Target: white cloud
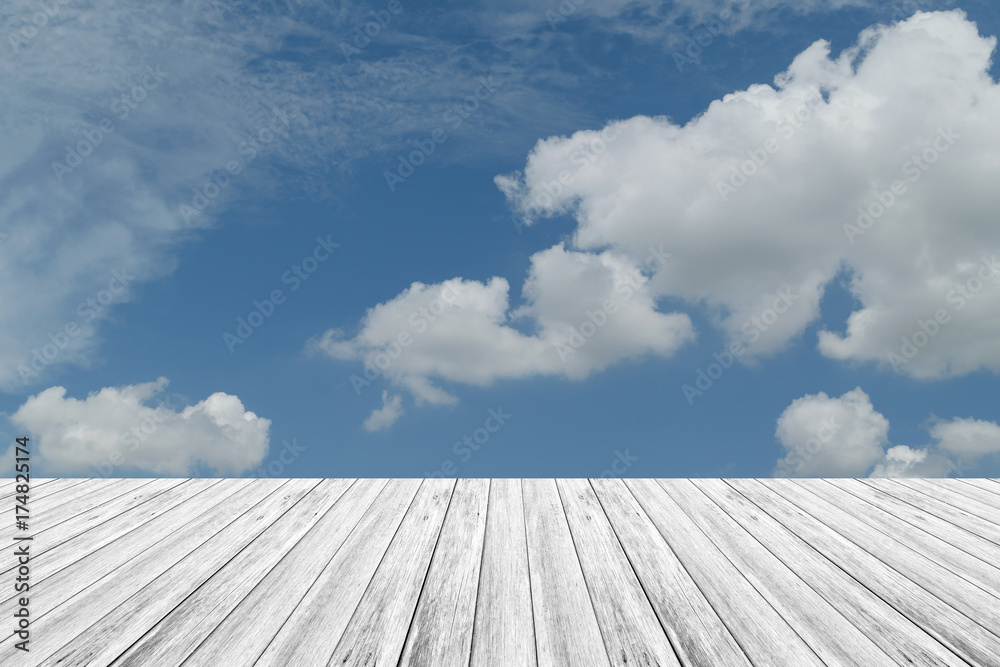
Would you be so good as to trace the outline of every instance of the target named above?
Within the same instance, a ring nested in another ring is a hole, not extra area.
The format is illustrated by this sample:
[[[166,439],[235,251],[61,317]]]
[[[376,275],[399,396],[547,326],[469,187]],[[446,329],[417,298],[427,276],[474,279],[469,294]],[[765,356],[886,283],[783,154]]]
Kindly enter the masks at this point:
[[[363,425],[366,431],[371,432],[388,429],[403,414],[402,401],[401,396],[397,395],[389,396],[389,391],[383,391],[382,396],[383,403],[382,407],[374,410],[365,421]]]
[[[775,476],[800,476],[853,477],[864,476],[884,455],[883,446],[888,440],[889,421],[874,409],[868,396],[859,387],[836,398],[830,397],[822,392],[796,399],[777,420],[776,436],[787,453],[778,463],[775,470]]]
[[[48,472],[55,475],[84,475],[121,476],[131,470],[162,476],[190,476],[200,465],[221,476],[240,475],[258,466],[268,452],[270,421],[247,411],[236,396],[218,392],[196,404],[179,409],[165,401],[153,407],[147,404],[162,392],[169,382],[161,377],[155,382],[102,389],[81,400],[66,396],[65,387],[51,387],[28,399],[9,419],[20,432],[31,434],[40,461]]]
[[[937,421],[929,431],[934,443],[916,449],[905,445],[891,446],[888,439],[889,421],[875,410],[867,394],[859,387],[835,399],[822,392],[796,399],[777,420],[776,437],[786,451],[786,455],[778,461],[774,471],[776,477],[944,477],[974,465],[982,458],[1000,452],[1000,425],[992,422],[958,418],[948,421]]]
[[[531,220],[569,212],[578,221],[572,243],[580,251],[610,249],[635,261],[649,244],[668,244],[675,256],[649,280],[649,294],[706,304],[732,339],[737,339],[742,324],[760,312],[764,297],[788,286],[801,300],[770,329],[753,353],[776,353],[817,318],[824,289],[842,269],[852,274],[851,289],[861,306],[849,317],[845,334],[821,331],[817,347],[830,358],[892,365],[888,356],[944,308],[949,319],[916,352],[896,368],[917,378],[962,375],[980,368],[1000,370],[1000,280],[984,281],[1000,252],[1000,228],[995,223],[995,185],[1000,175],[1000,89],[988,74],[996,39],[983,37],[962,12],[918,13],[904,22],[864,30],[855,46],[832,59],[828,42],[820,40],[798,55],[773,85],[754,85],[711,103],[702,115],[681,126],[664,117],[637,117],[611,123],[603,131],[584,131],[540,141],[529,155],[524,172],[498,177],[497,182],[515,208]],[[862,235],[845,227],[898,181],[905,188]],[[927,152],[926,170],[912,160]]]
[[[552,375],[581,379],[623,359],[649,354],[667,357],[694,337],[688,315],[660,312],[645,288],[646,277],[639,267],[613,253],[590,254],[570,251],[559,245],[534,255],[524,288],[525,306],[511,310],[508,299],[509,284],[497,276],[485,283],[457,278],[433,286],[416,283],[393,299],[368,310],[355,337],[344,341],[342,329],[330,329],[311,343],[311,347],[337,359],[363,360],[366,374],[351,378],[359,390],[381,375],[410,392],[419,403],[450,404],[457,399],[435,384],[437,380],[485,387],[497,380]],[[668,260],[659,249],[649,257],[649,265]]]
[[[352,40],[355,28],[371,20],[368,7],[337,7],[310,1],[292,3],[184,2],[163,4],[154,11],[117,0],[98,0],[89,4],[52,2],[44,13],[36,0],[9,0],[0,10],[0,96],[2,100],[0,173],[0,322],[0,390],[11,392],[44,386],[54,366],[87,366],[99,360],[101,324],[144,283],[172,273],[179,248],[248,193],[259,197],[283,186],[323,197],[336,188],[356,159],[374,154],[390,168],[408,139],[443,125],[453,137],[478,136],[484,128],[496,129],[502,120],[530,132],[529,105],[505,103],[505,87],[457,129],[445,123],[444,112],[477,89],[477,78],[493,73],[507,87],[520,80],[515,71],[474,62],[438,37],[409,34],[398,21],[378,35],[381,47],[397,46],[398,53],[377,57],[373,48],[350,62],[340,56],[339,43]],[[180,213],[216,187],[209,181],[235,159],[243,170],[218,193],[195,218]],[[98,297],[116,270],[131,272],[135,280],[98,309],[80,305]],[[270,126],[277,112],[298,113],[259,152],[248,141]],[[544,116],[565,117],[565,103],[548,100]],[[325,44],[319,67],[315,44]],[[38,15],[47,23],[37,28],[30,23]],[[407,21],[420,11],[407,6]],[[287,177],[272,178],[277,166]]]
[[[1000,427],[995,423],[981,420],[957,418],[949,422],[945,421],[937,422],[930,430],[931,435],[938,441],[938,447],[959,460],[965,462],[1000,453]]]
[[[886,452],[884,460],[875,467],[870,476],[875,477],[944,477],[955,470],[955,464],[939,453],[932,452],[929,448],[913,449],[904,445],[890,447]]]

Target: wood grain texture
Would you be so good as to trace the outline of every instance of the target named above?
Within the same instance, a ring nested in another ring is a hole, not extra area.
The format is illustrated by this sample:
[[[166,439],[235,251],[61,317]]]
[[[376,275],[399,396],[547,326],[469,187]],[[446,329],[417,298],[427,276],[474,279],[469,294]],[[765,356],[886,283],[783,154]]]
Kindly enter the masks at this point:
[[[686,514],[656,480],[628,479],[626,484],[673,551],[727,625],[737,641],[754,664],[820,666],[824,664],[788,623],[766,600]]]
[[[259,502],[282,486],[286,480],[261,480],[253,485],[244,479],[234,493],[215,506],[218,511],[206,512],[197,504],[189,505],[183,527],[147,543],[139,554],[114,567],[103,567],[103,560],[111,560],[119,554],[113,542],[107,554],[105,548],[80,562],[97,567],[78,568],[84,576],[71,576],[59,586],[60,592],[67,589],[86,590],[87,595],[76,595],[69,599],[54,600],[36,592],[35,597],[41,604],[33,625],[36,635],[29,658],[20,657],[20,664],[30,666],[39,664],[46,658],[126,600],[133,594],[168,570]],[[38,586],[44,590],[54,588],[52,582],[68,571],[78,569],[73,565]],[[6,647],[0,653],[0,663],[11,658]],[[107,576],[112,570],[115,576]]]
[[[43,478],[29,477],[31,496],[39,496],[47,491],[43,487],[50,485],[56,485],[49,488],[58,488],[57,483],[66,484],[76,480],[49,478]],[[19,482],[14,476],[3,478],[0,482],[0,501],[5,501],[17,494],[16,486],[24,482]]]
[[[327,663],[368,586],[421,485],[421,480],[404,479],[390,482],[343,544],[336,552],[254,665],[258,667],[301,667]],[[194,654],[194,664],[214,665],[219,663],[200,659],[200,650]]]
[[[172,487],[161,493],[151,490],[152,497],[146,498],[143,492],[136,494],[138,503],[131,506],[125,501],[120,507],[124,510],[110,518],[103,516],[106,506],[78,516],[55,527],[50,535],[42,532],[40,546],[56,543],[52,548],[43,551],[32,567],[32,571],[36,584],[87,557],[113,542],[118,543],[118,557],[105,553],[101,560],[104,568],[123,562],[122,558],[130,556],[153,544],[145,535],[159,531],[161,523],[153,523],[154,519],[173,510],[177,506],[220,484],[219,480],[206,479],[189,481]],[[177,524],[175,516],[171,521]]]
[[[39,479],[31,562],[32,652],[17,651],[8,625],[0,652],[3,667],[290,666],[577,667],[631,666],[691,667],[1000,667],[1000,546],[996,540],[1000,482],[991,479],[893,480],[375,479]],[[10,588],[0,595],[0,617],[13,618],[16,596]],[[0,561],[8,578],[14,564]]]
[[[680,667],[680,663],[663,629],[588,480],[580,479],[567,479],[557,483],[570,529],[611,664],[616,666],[637,665],[658,665],[664,667]]]
[[[489,494],[490,481],[485,479],[463,479],[458,481],[433,556],[408,633],[400,665],[452,667],[465,667],[469,662],[474,625],[467,621],[475,615],[478,594]]]
[[[995,505],[997,497],[1000,497],[1000,485],[990,479],[972,478],[962,478],[954,480],[967,487],[970,486],[976,488],[978,493],[992,497],[988,501],[979,496],[975,496],[980,499]]]
[[[413,616],[456,484],[454,480],[428,479],[423,483],[361,599],[328,664],[333,665],[356,665],[368,667],[398,663]]]
[[[187,667],[201,667],[227,664],[242,665],[255,664],[315,582],[320,590],[324,583],[318,580],[349,536],[358,533],[364,540],[368,530],[374,530],[388,516],[380,511],[368,511],[387,489],[387,480],[360,480],[349,489],[333,509],[321,518],[317,524],[226,617],[190,654],[185,654],[186,647],[179,650],[176,656]],[[406,486],[391,482],[392,487],[403,491],[406,497]],[[412,495],[411,491],[402,506],[400,518]]]
[[[535,623],[536,650],[538,667],[570,665],[609,665],[607,653],[593,606],[575,549],[555,480],[549,479],[524,479],[522,484],[533,614]]]
[[[108,664],[137,641],[146,632],[232,560],[237,560],[242,566],[241,574],[250,569],[242,553],[252,543],[259,542],[261,548],[281,551],[286,540],[298,540],[300,524],[312,525],[312,510],[322,508],[326,498],[308,493],[317,485],[317,480],[297,479],[288,481],[236,517],[179,561],[113,607],[101,618],[41,663],[45,667],[86,667],[93,664]],[[304,515],[299,521],[284,516],[304,501],[307,497]],[[258,558],[270,557],[258,552]]]
[[[113,661],[116,666],[138,667],[142,665],[178,663],[191,653],[305,535],[326,516],[353,484],[353,480],[338,479],[322,481],[280,516],[255,539],[181,602],[171,608],[172,601],[169,589],[165,594],[156,589],[163,587],[165,577],[158,578],[156,587],[150,586],[145,598],[153,600],[145,604],[171,610]],[[117,610],[115,615],[102,619],[102,624],[113,625],[119,635],[126,624]],[[197,579],[192,577],[177,588],[189,587]],[[275,505],[270,513],[280,512],[284,505]],[[263,505],[257,510],[263,512],[269,508]],[[150,627],[147,621],[140,629]],[[94,635],[92,627],[87,633]],[[133,605],[140,601],[130,600]]]
[[[940,479],[926,480],[934,485],[939,485],[952,491],[990,506],[1000,514],[1000,494],[980,485],[982,484],[989,483],[985,480],[954,478],[949,478],[945,479]]]
[[[900,542],[990,593],[997,596],[1000,579],[1000,569],[980,557],[983,551],[968,532],[933,517],[924,518],[924,527],[901,521],[896,516],[865,500],[876,494],[877,490],[852,480],[799,480],[799,484],[855,516],[864,516],[866,523],[891,538]],[[903,503],[903,508],[898,510],[904,517],[912,514],[913,507]],[[988,549],[995,552],[1000,559],[1000,549]],[[986,547],[993,547],[992,543],[985,542]],[[859,495],[854,495],[848,491],[854,491]]]
[[[155,549],[165,537],[174,535],[200,516],[211,517],[216,504],[225,500],[229,495],[247,486],[249,480],[227,485],[225,480],[204,480],[204,490],[226,486],[226,491],[210,496],[194,495],[152,520],[144,522],[136,529],[123,533],[116,532],[115,526],[94,528],[77,539],[87,539],[95,532],[103,546],[88,552],[75,546],[72,539],[35,561],[31,568],[36,582],[32,585],[32,610],[37,622],[45,614],[107,576],[132,559],[143,554],[160,555],[159,549]],[[15,600],[11,598],[0,604],[0,613],[12,612]]]
[[[1000,629],[1000,608],[997,598],[935,562],[922,553],[888,536],[856,518],[836,505],[808,491],[798,484],[781,485],[779,492],[802,509],[820,519],[823,523],[836,531],[936,596],[996,634]]]
[[[895,664],[877,645],[760,543],[695,486],[691,480],[662,480],[661,484],[678,505],[700,528],[733,565],[789,624],[796,629],[798,634],[823,661],[830,664],[858,667],[889,667]]]
[[[751,663],[724,623],[623,482],[615,479],[594,479],[592,484],[604,510],[661,624],[684,665],[715,665],[721,667],[750,667]]]
[[[875,479],[866,479],[860,481],[910,504],[928,514],[940,518],[973,534],[988,540],[996,545],[1000,545],[1000,525],[965,511],[932,496],[900,483],[895,480]]]
[[[906,665],[964,667],[967,663],[828,559],[759,508],[723,480],[692,480],[699,489],[774,555],[881,648],[897,664]]]
[[[185,480],[137,480],[145,483],[133,486],[118,496],[110,499],[105,498],[98,504],[94,505],[95,498],[82,505],[82,511],[68,510],[64,515],[56,514],[49,520],[34,522],[35,528],[32,532],[33,540],[32,552],[36,556],[48,554],[65,542],[98,526],[103,518],[115,517],[132,507],[137,506],[170,488],[183,482]],[[0,563],[0,574],[7,573],[12,567],[4,567],[7,563]],[[86,554],[75,547],[75,552],[79,558]]]
[[[803,495],[809,492],[785,480],[725,480],[732,486],[780,523],[930,634],[974,665],[996,665],[995,656],[1000,655],[1000,638],[879,559],[825,523],[789,500],[781,494],[789,489]]]
[[[495,479],[490,481],[490,490],[478,597],[475,617],[470,663],[470,667],[492,667],[496,665],[522,665],[526,667],[536,667],[536,656],[524,515],[520,479]]]
[[[960,510],[984,520],[1000,531],[1000,511],[992,504],[968,496],[953,489],[943,480],[911,479],[896,479],[895,482],[933,498],[953,506]]]
[[[83,480],[76,484],[41,497],[30,493],[28,507],[30,516],[27,522],[32,533],[42,529],[52,521],[51,516],[57,516],[61,519],[69,518],[74,500],[95,492],[100,492],[112,487],[135,483],[131,480]],[[0,532],[0,539],[5,543],[11,541],[15,533],[21,533],[15,527],[15,515],[14,504],[17,498],[11,497],[3,506],[3,511],[10,516],[8,521],[5,515]]]
[[[913,526],[935,535],[988,563],[1000,563],[1000,546],[936,516],[929,514],[910,504],[880,489],[863,483],[859,480],[840,480],[830,479],[825,481],[883,510],[899,520],[902,527]],[[868,514],[868,510],[863,510],[864,514]]]

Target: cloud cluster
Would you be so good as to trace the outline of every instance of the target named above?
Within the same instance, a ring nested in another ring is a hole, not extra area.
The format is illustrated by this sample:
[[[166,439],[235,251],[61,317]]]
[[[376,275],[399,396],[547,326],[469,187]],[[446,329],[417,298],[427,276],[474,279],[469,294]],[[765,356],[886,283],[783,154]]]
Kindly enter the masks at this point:
[[[407,28],[426,28],[414,6],[379,36],[379,46],[348,62],[333,45],[353,38],[355,29],[371,20],[368,6],[335,7],[310,0],[291,3],[205,2],[186,0],[150,9],[115,0],[77,3],[10,0],[0,11],[0,96],[3,101],[0,129],[4,149],[0,158],[0,352],[0,390],[12,392],[42,387],[56,366],[87,366],[99,358],[101,325],[118,306],[134,298],[143,284],[172,273],[180,250],[198,230],[211,226],[247,192],[258,196],[286,187],[321,198],[343,181],[357,159],[374,156],[391,165],[393,152],[441,124],[448,109],[476,90],[477,78],[492,73],[490,66],[456,53],[444,36],[412,34]],[[532,128],[526,105],[508,105],[501,90],[490,102],[496,113],[479,112],[456,129],[446,124],[450,136],[474,136],[485,127],[495,130],[503,119],[518,128]],[[135,275],[128,288],[96,307],[85,305],[105,288],[115,270]],[[547,117],[563,117],[565,103],[550,103],[536,90]],[[513,88],[520,77],[499,67],[497,78]],[[273,179],[273,169],[281,168],[284,178]]]
[[[66,388],[59,386],[51,387],[29,398],[9,419],[22,433],[28,433],[38,445],[35,451],[48,474],[89,476],[138,472],[162,476],[190,476],[201,468],[214,475],[226,476],[240,475],[259,466],[268,452],[270,421],[247,410],[236,396],[218,392],[196,404],[181,408],[165,400],[154,406],[148,404],[168,386],[166,377],[154,382],[102,389],[81,400],[66,396]]]
[[[534,255],[524,290],[524,306],[509,308],[507,280],[495,278],[486,283],[454,278],[467,292],[434,329],[382,372],[394,382],[409,388],[419,400],[441,403],[455,399],[432,384],[433,379],[480,385],[501,379],[553,373],[580,379],[621,359],[652,352],[666,357],[695,335],[685,313],[661,313],[656,306],[668,297],[704,309],[733,342],[743,342],[745,325],[770,306],[775,293],[795,293],[797,304],[759,335],[743,362],[780,352],[818,318],[824,289],[840,274],[847,273],[857,305],[841,332],[822,330],[815,344],[823,355],[846,361],[869,361],[914,377],[944,377],[1000,367],[1000,263],[1000,227],[994,224],[995,185],[1000,175],[1000,88],[988,75],[996,38],[981,36],[963,12],[916,13],[893,26],[878,25],[863,31],[856,44],[835,57],[822,39],[800,53],[772,85],[760,84],[726,95],[683,126],[665,117],[640,116],[536,143],[522,171],[495,177],[512,208],[532,225],[556,215],[571,215],[577,223],[571,241]],[[418,284],[368,312],[355,338],[342,342],[340,329],[328,331],[319,345],[334,357],[373,362],[406,326],[405,318],[438,288]],[[568,353],[557,344],[615,292],[616,282],[641,266],[636,298],[583,346]],[[670,248],[670,261],[646,262],[651,248]],[[874,448],[857,452],[858,465],[875,463]]]
[[[789,285],[802,303],[769,332],[759,355],[779,350],[819,316],[819,302],[827,285],[843,270],[851,276],[850,289],[859,305],[846,322],[846,332],[822,331],[817,344],[821,354],[846,361],[871,361],[919,378],[961,375],[981,368],[1000,369],[1000,270],[1000,228],[995,223],[995,185],[1000,175],[1000,88],[988,75],[996,39],[982,36],[961,11],[916,14],[904,22],[865,29],[855,46],[832,58],[828,41],[818,41],[801,53],[771,85],[754,85],[712,102],[702,114],[681,126],[664,117],[637,117],[612,123],[614,142],[597,130],[539,141],[522,172],[496,178],[513,207],[533,222],[564,213],[577,219],[573,245],[584,252],[607,248],[635,260],[649,244],[668,244],[675,256],[649,279],[649,294],[707,304],[727,333],[736,340],[740,324],[760,310],[763,297]],[[929,322],[942,310],[946,323]],[[937,331],[927,335],[920,323]]]
[[[693,338],[692,324],[686,314],[660,312],[646,288],[648,267],[670,260],[666,253],[652,248],[643,264],[636,264],[613,252],[595,254],[571,251],[560,245],[533,255],[523,293],[525,304],[513,310],[509,304],[509,283],[498,276],[484,282],[456,278],[433,286],[415,283],[395,298],[369,309],[354,337],[345,340],[342,329],[330,329],[311,343],[311,347],[333,358],[362,360],[365,372],[351,377],[356,389],[366,386],[376,377],[383,376],[409,391],[419,403],[452,404],[457,398],[436,384],[440,381],[485,386],[497,380],[549,375],[580,379],[619,361],[649,354],[667,357]]]
[[[777,420],[776,437],[786,454],[778,461],[774,471],[776,477],[941,477],[975,465],[984,458],[1000,453],[1000,425],[991,422],[960,418],[936,421],[930,429],[932,443],[918,449],[902,445],[889,446],[889,421],[874,408],[867,394],[859,387],[838,397],[831,397],[822,392],[795,399]]]

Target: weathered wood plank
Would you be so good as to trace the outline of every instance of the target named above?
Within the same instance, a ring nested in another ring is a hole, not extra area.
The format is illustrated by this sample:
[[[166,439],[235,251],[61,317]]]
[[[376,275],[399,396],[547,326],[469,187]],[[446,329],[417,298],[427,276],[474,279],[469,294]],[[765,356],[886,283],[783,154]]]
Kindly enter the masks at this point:
[[[35,478],[31,478],[29,498],[29,502],[33,508],[35,502],[66,489],[83,483],[90,480],[87,478],[49,478],[44,484]],[[12,477],[4,480],[4,488],[5,490],[4,499],[17,495],[16,488],[16,478]]]
[[[24,482],[20,482],[13,476],[8,477],[5,473],[4,478],[0,478],[0,501],[4,501],[9,498],[17,494],[16,487]],[[33,476],[29,478],[31,495],[42,493],[44,487],[59,481],[66,481],[55,478],[37,478]],[[14,475],[13,470],[9,474]]]
[[[780,492],[790,488],[798,495],[811,495],[806,490],[788,483],[788,480],[744,480],[732,479],[726,481],[766,512],[887,602],[955,652],[975,664],[993,665],[993,656],[1000,655],[1000,638],[951,606],[802,508]]]
[[[534,627],[532,612],[524,516],[520,479],[493,479],[490,488],[483,556],[471,651],[470,667],[492,667],[500,665],[536,666]]]
[[[929,667],[966,667],[967,663],[911,621],[778,522],[720,479],[691,481],[735,521],[882,649],[896,664]]]
[[[150,489],[163,488],[160,480],[134,480],[135,483],[94,492],[73,502],[70,507],[57,507],[51,509],[37,520],[32,520],[33,554],[39,556],[58,546],[75,527],[84,530],[92,525],[86,522],[85,517],[106,507],[119,504],[121,500],[139,496],[148,498]],[[0,575],[13,568],[3,569],[5,564],[0,563]],[[4,542],[13,539],[11,535],[0,537]]]
[[[378,567],[422,483],[417,479],[399,479],[390,482],[324,569],[254,665],[258,667],[310,667],[327,663]],[[217,665],[203,657],[203,648],[192,654],[192,665]],[[214,649],[226,655],[231,646]]]
[[[133,595],[47,659],[45,664],[81,667],[93,664],[106,665],[120,661],[130,664],[175,664],[175,656],[159,654],[163,644],[179,637],[171,632],[153,632],[169,614],[176,622],[170,630],[182,630],[185,622],[177,607],[189,602],[185,609],[197,608],[200,623],[215,625],[212,621],[226,615],[217,608],[234,605],[233,598],[240,599],[276,561],[280,559],[333,503],[349,484],[349,480],[320,481],[313,479],[295,479],[285,484],[278,493],[273,493]],[[150,641],[139,641],[148,636]]]
[[[92,509],[113,501],[114,499],[150,484],[154,479],[123,479],[114,483],[83,489],[83,484],[68,491],[69,497],[61,502],[55,503],[47,507],[31,507],[30,531],[37,541],[39,536],[68,520]],[[0,530],[0,542],[7,542],[13,539],[14,534],[18,532],[12,525]],[[62,499],[62,493],[50,497]],[[81,490],[73,493],[77,489]]]
[[[689,480],[661,480],[661,484],[677,504],[702,530],[733,565],[796,631],[821,659],[828,664],[861,667],[892,667],[895,663],[875,643],[746,531]],[[823,576],[822,571],[812,576]]]
[[[32,563],[32,611],[36,620],[66,600],[80,593],[134,557],[153,548],[163,536],[178,530],[201,514],[210,512],[213,504],[225,498],[228,493],[213,497],[192,495],[187,499],[193,502],[173,504],[165,519],[163,514],[156,520],[145,523],[135,530],[123,534],[113,522],[92,529],[50,551]],[[77,552],[75,540],[81,540],[80,544],[89,544],[95,535],[103,545],[86,553]],[[15,596],[11,596],[0,603],[0,614],[14,609]],[[225,484],[217,480],[205,480],[205,489]]]
[[[718,667],[751,667],[751,663],[730,632],[631,493],[619,479],[593,479],[592,484],[604,510],[644,590],[683,665],[710,665]]]
[[[983,488],[980,484],[990,484],[985,480],[979,480],[956,477],[941,479],[929,479],[925,481],[932,486],[942,486],[949,490],[990,506],[1000,515],[1000,494]]]
[[[286,515],[303,501],[307,504],[304,520],[309,526],[315,519],[311,512],[322,510],[326,499],[317,495],[314,499],[309,492],[322,482],[314,479],[292,479],[248,509],[168,569],[130,595],[131,590],[119,596],[120,602],[107,608],[104,616],[94,623],[101,611],[95,609],[88,627],[41,663],[44,667],[85,667],[109,664],[181,602],[197,590],[231,560],[240,560],[248,570],[250,565],[243,556],[258,539],[263,540],[262,548],[280,551],[287,540],[298,538],[302,522]],[[264,558],[263,551],[257,551],[258,557]]]
[[[406,639],[400,665],[447,667],[465,667],[469,664],[480,577],[490,484],[489,479],[459,479],[457,483]]]
[[[989,479],[984,479],[977,477],[957,477],[954,481],[960,482],[966,486],[971,486],[977,488],[977,494],[981,493],[982,496],[975,496],[984,502],[988,502],[996,507],[996,500],[1000,495],[1000,485]],[[990,496],[991,500],[982,500],[984,496]]]
[[[323,581],[317,582],[318,577],[331,562],[349,536],[360,537],[362,541],[369,539],[371,534],[385,528],[379,522],[392,523],[392,518],[380,511],[369,511],[381,497],[386,509],[393,503],[386,500],[387,480],[367,479],[357,481],[338,502],[267,575],[197,647],[191,647],[188,642],[176,647],[178,660],[185,659],[184,667],[215,667],[219,665],[254,665],[315,582],[322,589]],[[404,490],[407,485],[388,480],[391,489]],[[399,511],[400,520],[408,504],[407,498]],[[197,639],[197,628],[191,631],[191,643]],[[348,575],[333,568],[332,576]],[[373,541],[368,541],[374,552],[379,548]],[[410,498],[417,487],[411,484]],[[376,559],[382,557],[379,552],[373,554]]]
[[[900,478],[893,481],[941,502],[946,503],[958,509],[991,523],[1000,535],[1000,511],[994,506],[972,498],[948,487],[945,480],[913,479],[906,479]]]
[[[640,665],[733,667],[909,664],[915,667],[1000,666],[1000,544],[979,533],[1000,528],[1000,483],[992,479],[916,480],[386,480],[33,479],[33,501],[32,651],[27,660],[7,642],[0,649],[0,664],[54,667],[166,665],[397,665],[446,667]],[[0,602],[0,617],[12,614],[15,597],[8,591]]]
[[[830,502],[796,484],[782,484],[778,490],[782,495],[815,517],[938,597],[996,634],[1000,629],[1000,606],[997,598],[930,559],[924,554],[884,534]]]
[[[36,665],[141,588],[182,559],[212,536],[281,486],[285,481],[260,480],[253,484],[228,485],[238,489],[215,506],[214,511],[199,503],[188,503],[181,527],[170,533],[146,536],[139,554],[133,557],[123,557],[117,546],[127,538],[122,538],[39,584],[31,601],[36,615],[33,625],[36,632],[29,658],[19,657],[20,664],[29,667]],[[11,657],[4,650],[0,650],[0,662]],[[85,595],[75,595],[85,589]]]
[[[535,629],[537,662],[540,667],[571,665],[609,665],[607,653],[566,519],[555,480],[550,479],[524,479],[522,486],[528,553],[529,573]]]
[[[130,509],[117,514],[106,521],[93,521],[90,513],[75,518],[52,529],[50,536],[47,532],[41,534],[43,544],[57,543],[42,551],[32,566],[32,576],[36,586],[51,576],[97,551],[106,545],[126,537],[133,530],[156,517],[168,512],[182,502],[213,486],[218,485],[219,480],[208,479],[204,480],[191,480],[161,493],[153,493],[152,498],[146,498],[144,492],[137,493],[136,505]],[[121,555],[126,558],[149,546],[151,542],[140,540],[133,542],[123,540]],[[102,560],[104,567],[112,567],[115,562],[120,563],[125,561],[119,560]],[[87,578],[80,571],[71,580],[80,581]],[[62,585],[56,585],[53,590],[61,589]],[[5,602],[11,598],[3,597]]]
[[[961,528],[946,520],[928,513],[879,488],[864,484],[859,480],[831,480],[826,481],[841,488],[901,520],[905,524],[909,524],[946,539],[950,543],[961,547],[964,551],[990,563],[1000,563],[1000,547],[992,542]]]
[[[889,479],[865,479],[860,481],[908,503],[926,513],[943,519],[973,534],[981,537],[995,544],[1000,545],[1000,526],[925,494]]]
[[[51,522],[52,510],[59,507],[66,511],[65,505],[75,499],[106,488],[114,484],[124,482],[124,480],[80,480],[80,483],[68,487],[40,497],[33,493],[29,495],[29,508],[30,517],[27,522],[31,532],[38,531],[46,526],[46,522]],[[2,505],[2,526],[0,526],[0,541],[9,542],[15,533],[21,532],[15,528],[15,514],[14,497]]]
[[[616,666],[639,665],[680,666],[679,660],[621,546],[589,481],[585,479],[564,479],[557,482],[572,537],[611,664]]]
[[[626,479],[625,483],[686,569],[754,664],[824,667],[823,663],[782,616],[778,614],[762,596],[686,514],[656,480]]]
[[[175,607],[137,641],[111,663],[115,667],[146,665],[181,664],[288,554],[299,546],[306,535],[333,520],[352,522],[352,528],[385,481],[331,479],[322,481],[194,592]],[[260,628],[248,625],[243,628],[245,633],[257,632]],[[275,593],[285,597],[288,591],[282,590]],[[240,636],[240,644],[246,642],[245,636]],[[362,500],[363,506],[358,508],[357,499]]]
[[[1000,586],[1000,569],[978,556],[982,552],[972,535],[942,520],[922,514],[912,506],[888,496],[868,502],[868,498],[880,494],[877,490],[853,480],[796,480],[800,485],[855,516],[864,517],[865,522],[890,537],[906,545],[961,577],[996,595]],[[883,510],[879,505],[892,505],[892,501],[896,502],[898,515]],[[1000,549],[983,539],[984,544],[1000,559]],[[918,518],[912,523],[905,520],[915,513]]]
[[[427,479],[421,488],[371,580],[340,640],[328,664],[341,665],[377,666],[398,663],[414,613],[455,487],[455,481],[446,479]]]

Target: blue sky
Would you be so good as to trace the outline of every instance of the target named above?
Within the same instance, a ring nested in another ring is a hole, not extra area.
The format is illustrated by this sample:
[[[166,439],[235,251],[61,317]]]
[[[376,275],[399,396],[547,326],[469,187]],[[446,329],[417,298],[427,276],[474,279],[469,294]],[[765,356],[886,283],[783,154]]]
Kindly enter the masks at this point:
[[[995,35],[1000,34],[999,9],[987,2],[629,2],[448,4],[402,2],[327,6],[309,3],[171,3],[153,17],[117,2],[60,5],[50,17],[32,2],[4,4],[0,120],[7,150],[0,160],[0,437],[33,436],[36,474],[82,476],[178,475],[568,477],[614,474],[646,477],[940,475],[999,475],[1000,280],[989,261],[1000,248],[995,189],[1000,163]],[[933,333],[906,363],[892,364],[903,336],[920,341],[920,322]],[[870,229],[858,229],[858,207],[877,212]],[[261,324],[239,344],[239,318]],[[980,290],[955,296],[982,268]],[[934,163],[909,162],[927,150]]]

